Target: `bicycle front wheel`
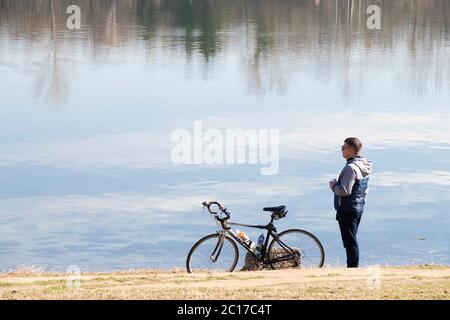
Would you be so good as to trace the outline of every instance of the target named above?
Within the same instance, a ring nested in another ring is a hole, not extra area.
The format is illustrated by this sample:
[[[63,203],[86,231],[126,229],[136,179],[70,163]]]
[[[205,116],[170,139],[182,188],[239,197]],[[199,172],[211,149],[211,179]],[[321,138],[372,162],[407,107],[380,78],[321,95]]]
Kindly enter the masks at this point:
[[[239,253],[237,245],[229,236],[217,234],[210,234],[199,240],[191,249],[187,257],[186,263],[187,273],[198,272],[208,272],[212,271],[217,272],[232,272],[235,268],[239,257]]]
[[[324,250],[322,245],[318,239],[312,234],[304,230],[296,229],[292,229],[281,232],[277,239],[273,239],[269,247],[268,255],[270,260],[270,264],[274,269],[289,268],[321,268],[324,263]]]

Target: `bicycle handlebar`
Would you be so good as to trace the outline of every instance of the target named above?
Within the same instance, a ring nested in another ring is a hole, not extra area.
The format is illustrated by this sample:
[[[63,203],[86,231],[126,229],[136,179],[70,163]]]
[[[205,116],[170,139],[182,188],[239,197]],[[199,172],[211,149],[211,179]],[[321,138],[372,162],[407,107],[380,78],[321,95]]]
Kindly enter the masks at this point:
[[[225,207],[223,205],[216,201],[213,201],[209,202],[206,201],[202,202],[202,205],[207,208],[210,213],[216,215],[218,214],[218,212],[212,211],[210,207],[213,205],[217,205],[222,213],[223,213],[227,216],[224,218],[220,218],[216,216],[216,220],[217,219],[222,222],[226,221],[227,220],[231,217],[229,213]]]

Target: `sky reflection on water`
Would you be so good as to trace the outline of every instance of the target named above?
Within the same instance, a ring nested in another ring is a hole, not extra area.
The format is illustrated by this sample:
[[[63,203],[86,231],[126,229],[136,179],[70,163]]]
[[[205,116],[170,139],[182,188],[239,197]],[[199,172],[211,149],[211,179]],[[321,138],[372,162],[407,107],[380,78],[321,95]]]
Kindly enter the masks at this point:
[[[336,9],[336,1],[152,1],[70,1],[84,7],[81,31],[68,31],[64,25],[66,1],[34,1],[31,7],[21,0],[0,2],[0,246],[0,270],[23,265],[43,265],[52,270],[64,270],[73,263],[94,271],[143,267],[182,267],[188,250],[196,239],[215,230],[210,218],[201,214],[201,201],[212,198],[225,203],[237,220],[259,223],[267,221],[262,206],[287,204],[289,216],[278,224],[280,229],[299,226],[317,234],[324,244],[329,265],[346,264],[327,182],[338,174],[343,164],[338,147],[347,136],[360,136],[365,146],[364,155],[373,161],[375,169],[360,232],[363,264],[450,263],[449,239],[450,179],[450,65],[449,0],[418,1],[413,8],[410,1],[381,1],[384,29],[372,32],[365,28],[364,9],[368,1],[341,2]],[[280,172],[273,176],[261,176],[257,165],[175,166],[170,160],[172,130],[180,128],[192,129],[195,120],[202,120],[207,128],[280,129]]]

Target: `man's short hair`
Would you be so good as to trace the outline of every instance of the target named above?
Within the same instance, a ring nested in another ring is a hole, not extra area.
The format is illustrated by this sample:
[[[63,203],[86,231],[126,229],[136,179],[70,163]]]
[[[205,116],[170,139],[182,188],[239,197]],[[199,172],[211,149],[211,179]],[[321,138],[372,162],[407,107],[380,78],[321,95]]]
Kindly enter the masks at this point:
[[[350,137],[350,138],[345,139],[344,143],[346,144],[356,152],[358,155],[362,148],[362,144],[360,140],[359,139],[354,137]]]

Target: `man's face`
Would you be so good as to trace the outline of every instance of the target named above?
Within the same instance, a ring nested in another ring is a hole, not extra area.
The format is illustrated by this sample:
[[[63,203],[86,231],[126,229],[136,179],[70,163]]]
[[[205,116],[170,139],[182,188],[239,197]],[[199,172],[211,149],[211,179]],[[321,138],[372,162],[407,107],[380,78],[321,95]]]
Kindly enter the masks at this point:
[[[343,158],[348,159],[354,157],[356,154],[354,150],[345,143],[344,144],[341,148],[342,152],[342,154]]]

